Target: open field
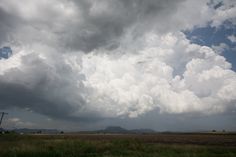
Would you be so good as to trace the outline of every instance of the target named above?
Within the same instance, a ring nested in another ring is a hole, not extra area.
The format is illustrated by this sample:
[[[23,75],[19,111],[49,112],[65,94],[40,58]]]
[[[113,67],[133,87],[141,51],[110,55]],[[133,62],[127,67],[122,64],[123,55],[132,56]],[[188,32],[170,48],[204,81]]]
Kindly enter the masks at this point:
[[[121,157],[125,156],[130,157],[132,156],[137,157],[180,157],[236,157],[236,134],[148,134],[144,135],[132,134],[83,134],[59,135],[24,135],[10,134],[8,135],[0,135],[0,157]]]

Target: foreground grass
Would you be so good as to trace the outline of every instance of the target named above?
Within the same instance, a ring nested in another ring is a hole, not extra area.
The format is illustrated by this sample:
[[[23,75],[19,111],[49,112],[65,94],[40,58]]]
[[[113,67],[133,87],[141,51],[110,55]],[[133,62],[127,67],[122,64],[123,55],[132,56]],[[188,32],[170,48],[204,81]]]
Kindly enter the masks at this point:
[[[235,157],[236,155],[236,146],[223,146],[201,145],[195,145],[183,144],[179,145],[175,144],[168,144],[148,143],[137,140],[132,138],[122,139],[100,140],[82,140],[79,138],[68,138],[65,136],[38,136],[36,135],[32,136],[26,135],[22,136],[18,135],[0,135],[0,157],[127,157],[181,157]]]

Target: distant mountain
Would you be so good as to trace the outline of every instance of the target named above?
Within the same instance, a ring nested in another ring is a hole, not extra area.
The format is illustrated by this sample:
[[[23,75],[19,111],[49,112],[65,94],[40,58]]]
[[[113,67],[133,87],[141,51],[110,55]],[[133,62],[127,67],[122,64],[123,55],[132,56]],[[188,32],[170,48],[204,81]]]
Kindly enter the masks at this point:
[[[102,130],[92,131],[81,131],[76,133],[86,133],[90,134],[90,133],[94,134],[99,133],[110,134],[142,134],[153,133],[157,132],[151,129],[134,129],[130,130],[123,128],[119,126],[109,126]],[[55,129],[34,129],[24,128],[21,128],[12,130],[9,131],[13,131],[17,133],[24,134],[57,134],[61,133],[61,132]],[[0,128],[0,132],[5,130]]]
[[[132,129],[134,130],[129,130],[130,132],[137,133],[154,133],[157,131],[150,129]]]
[[[22,128],[20,129],[14,129],[13,131],[17,132],[18,133],[22,133],[26,134],[33,133],[39,133],[42,134],[40,133],[45,134],[55,134],[59,133],[59,131],[55,129],[34,129]]]
[[[103,133],[135,133],[139,134],[146,133],[155,133],[155,131],[151,129],[138,129],[128,130],[123,128],[119,126],[109,126],[103,130],[96,131],[96,132]]]
[[[119,126],[108,126],[106,129],[102,130],[103,132],[114,133],[125,133],[129,132],[129,131]]]

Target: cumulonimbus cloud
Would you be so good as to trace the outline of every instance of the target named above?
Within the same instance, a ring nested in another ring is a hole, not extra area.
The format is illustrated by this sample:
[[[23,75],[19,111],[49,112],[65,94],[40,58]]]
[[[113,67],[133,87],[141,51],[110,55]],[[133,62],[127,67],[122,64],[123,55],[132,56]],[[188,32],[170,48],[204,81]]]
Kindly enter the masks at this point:
[[[218,14],[206,1],[166,1],[162,0],[156,1],[149,0],[144,2],[138,1],[115,1],[105,0],[100,2],[96,1],[31,1],[23,0],[27,3],[10,0],[3,0],[0,6],[0,13],[4,20],[0,25],[0,32],[4,34],[0,41],[2,45],[11,44],[14,54],[10,59],[0,61],[0,108],[18,107],[27,108],[39,113],[58,118],[89,117],[117,117],[124,116],[135,117],[157,109],[161,112],[174,113],[181,113],[196,112],[204,114],[221,113],[236,107],[236,74],[231,69],[231,65],[221,56],[208,47],[191,43],[180,30],[189,29],[197,25],[203,25],[215,19]],[[187,7],[193,5],[200,10],[200,14]],[[26,10],[25,4],[29,5]],[[187,15],[184,19],[182,15]]]

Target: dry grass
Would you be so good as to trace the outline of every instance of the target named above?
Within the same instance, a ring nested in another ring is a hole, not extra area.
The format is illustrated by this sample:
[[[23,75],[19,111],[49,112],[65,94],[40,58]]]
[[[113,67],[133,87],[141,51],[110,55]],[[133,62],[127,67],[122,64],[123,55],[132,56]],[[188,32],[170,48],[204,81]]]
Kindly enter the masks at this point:
[[[0,156],[7,157],[79,157],[83,156],[106,157],[121,157],[125,156],[129,157],[131,156],[140,157],[138,156],[157,157],[175,156],[192,157],[196,156],[205,157],[227,157],[236,157],[236,135],[232,135],[224,134],[226,135],[208,134],[166,134],[138,135],[134,134],[130,135],[116,135],[112,134],[108,135],[88,134],[80,134],[76,135],[0,135]]]

